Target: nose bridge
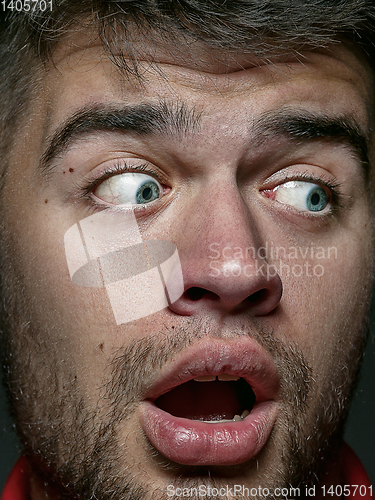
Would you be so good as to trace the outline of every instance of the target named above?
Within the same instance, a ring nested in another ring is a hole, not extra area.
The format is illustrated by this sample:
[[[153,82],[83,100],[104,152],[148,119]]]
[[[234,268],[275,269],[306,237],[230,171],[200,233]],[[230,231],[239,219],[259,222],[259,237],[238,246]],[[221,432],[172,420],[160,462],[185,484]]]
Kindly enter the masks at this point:
[[[256,221],[252,215],[250,210],[242,198],[238,188],[234,183],[225,182],[221,184],[217,183],[206,186],[200,197],[203,201],[198,203],[194,211],[196,219],[193,228],[197,238],[192,239],[193,245],[191,253],[196,259],[210,261],[214,260],[218,261],[223,265],[227,265],[231,262],[237,262],[241,265],[240,261],[246,261],[251,264],[257,256],[257,248],[262,245],[261,235],[258,230]],[[206,195],[211,192],[211,196]]]
[[[192,200],[188,218],[183,219],[182,238],[179,247],[184,279],[185,293],[173,307],[176,312],[194,314],[208,307],[225,311],[244,310],[249,307],[258,314],[265,314],[274,309],[280,300],[282,288],[280,279],[274,270],[269,267],[261,250],[266,246],[250,208],[243,199],[235,181],[207,181],[200,191],[199,196]]]

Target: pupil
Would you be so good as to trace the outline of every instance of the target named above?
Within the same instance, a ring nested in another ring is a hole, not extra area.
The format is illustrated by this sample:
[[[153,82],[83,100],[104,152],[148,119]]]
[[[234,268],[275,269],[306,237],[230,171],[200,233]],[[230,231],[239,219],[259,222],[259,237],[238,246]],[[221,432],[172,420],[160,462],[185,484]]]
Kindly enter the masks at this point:
[[[318,205],[320,201],[320,195],[318,193],[314,193],[311,197],[311,203],[314,205]]]
[[[152,191],[150,187],[146,187],[143,191],[142,195],[145,200],[149,200],[150,199],[152,195]]]
[[[307,203],[307,208],[312,211],[316,211],[315,212],[323,210],[326,206],[328,202],[328,196],[324,189],[320,187],[314,187],[310,192],[308,196]]]

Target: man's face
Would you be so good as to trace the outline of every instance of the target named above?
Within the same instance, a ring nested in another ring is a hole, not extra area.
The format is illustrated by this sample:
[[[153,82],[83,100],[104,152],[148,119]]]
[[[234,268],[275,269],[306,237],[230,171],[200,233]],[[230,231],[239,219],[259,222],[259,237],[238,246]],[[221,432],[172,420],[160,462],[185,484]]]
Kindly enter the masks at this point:
[[[363,345],[372,277],[372,229],[364,139],[370,135],[370,80],[362,64],[347,50],[338,46],[327,52],[306,53],[301,63],[293,58],[261,65],[243,64],[243,57],[224,65],[200,58],[183,60],[169,54],[157,54],[158,64],[142,64],[143,82],[123,78],[98,47],[58,54],[57,65],[48,69],[15,142],[2,195],[2,256],[9,313],[14,390],[19,427],[36,466],[48,471],[60,484],[84,498],[165,498],[177,487],[240,485],[272,489],[312,478],[328,449],[334,449]],[[176,302],[154,314],[116,325],[105,288],[76,286],[69,276],[63,235],[75,224],[99,212],[108,218],[108,227],[132,211],[143,240],[166,240],[177,245],[182,268],[185,292]],[[146,179],[148,188],[139,199],[140,187]]]

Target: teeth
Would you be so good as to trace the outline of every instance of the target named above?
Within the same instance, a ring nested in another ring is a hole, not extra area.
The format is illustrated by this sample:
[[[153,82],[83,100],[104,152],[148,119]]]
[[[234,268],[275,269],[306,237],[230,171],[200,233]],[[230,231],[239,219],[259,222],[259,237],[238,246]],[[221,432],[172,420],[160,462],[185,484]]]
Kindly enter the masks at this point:
[[[232,420],[224,419],[220,420],[216,420],[202,421],[205,423],[215,424],[218,423],[240,422],[247,416],[251,413],[247,410],[246,410],[242,412],[241,416],[239,415],[235,415]]]
[[[226,374],[228,373],[224,373],[217,376],[220,381],[234,381],[239,380],[240,377],[234,375]]]
[[[216,380],[216,376],[212,375],[206,375],[204,376],[196,377],[194,380],[198,382],[211,382]]]
[[[233,422],[233,420],[230,420],[225,419],[221,420],[217,420],[204,421],[202,422],[212,424],[221,423],[226,423]]]
[[[242,421],[247,415],[249,415],[250,412],[247,410],[246,410],[242,412],[241,416],[239,415],[235,415],[233,419],[233,421],[238,422]]]

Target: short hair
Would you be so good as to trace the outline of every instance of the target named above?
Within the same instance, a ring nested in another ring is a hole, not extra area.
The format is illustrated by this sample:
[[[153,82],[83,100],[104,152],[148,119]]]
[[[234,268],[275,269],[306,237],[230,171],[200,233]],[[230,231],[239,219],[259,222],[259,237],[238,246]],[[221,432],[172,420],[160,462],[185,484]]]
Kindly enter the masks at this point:
[[[299,50],[307,46],[315,47],[324,46],[339,38],[354,42],[371,51],[374,35],[375,5],[373,0],[310,0],[306,2],[299,0],[89,0],[43,0],[44,9],[40,0],[32,0],[30,10],[20,12],[15,9],[2,12],[1,21],[4,42],[13,50],[28,46],[45,57],[59,40],[75,25],[80,25],[83,19],[87,19],[90,25],[96,24],[98,35],[109,48],[108,34],[120,31],[127,32],[126,25],[130,19],[140,30],[155,31],[168,37],[174,34],[184,34],[212,48],[234,51],[243,51],[262,56],[279,51]],[[7,0],[3,6],[11,1]]]
[[[33,77],[36,73],[36,69],[52,58],[56,44],[78,30],[88,29],[101,41],[110,58],[125,71],[137,72],[137,45],[133,40],[129,24],[150,41],[155,33],[159,39],[171,42],[175,37],[180,43],[198,42],[209,51],[224,52],[234,54],[239,51],[257,56],[265,60],[269,57],[288,52],[298,54],[306,48],[312,49],[326,46],[337,41],[344,41],[359,48],[373,67],[375,60],[375,6],[373,0],[136,0],[42,0],[33,0],[27,12],[22,0],[23,9],[18,9],[16,0],[7,0],[0,5],[0,92],[2,96],[2,104],[0,110],[0,154],[4,162],[13,143],[15,132],[33,94]],[[11,1],[13,9],[7,7]]]

